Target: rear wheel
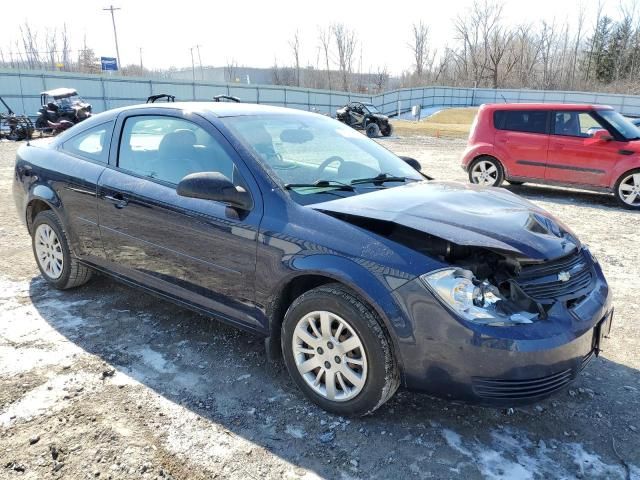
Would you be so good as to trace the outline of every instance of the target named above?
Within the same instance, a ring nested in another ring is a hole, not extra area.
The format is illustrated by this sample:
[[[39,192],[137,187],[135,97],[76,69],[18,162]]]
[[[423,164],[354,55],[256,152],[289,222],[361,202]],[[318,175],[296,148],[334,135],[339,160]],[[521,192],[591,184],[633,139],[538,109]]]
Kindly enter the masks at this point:
[[[620,177],[616,183],[614,193],[618,201],[623,207],[636,210],[640,208],[640,169],[636,169],[625,173]]]
[[[327,411],[342,415],[365,415],[374,411],[390,398],[399,387],[399,376],[397,364],[391,350],[390,343],[375,312],[352,292],[337,284],[331,284],[313,289],[296,299],[286,313],[282,329],[282,349],[286,366],[292,378],[308,398]]]
[[[478,185],[499,187],[504,182],[504,174],[501,163],[496,158],[489,156],[482,156],[474,160],[469,169],[469,178],[470,182]]]
[[[380,136],[380,130],[379,126],[375,123],[370,123],[366,128],[366,135],[370,138],[375,138],[379,136]]]
[[[67,289],[79,286],[87,282],[91,276],[92,271],[72,256],[66,235],[58,218],[52,211],[48,210],[39,213],[35,218],[32,228],[32,245],[37,264],[44,279],[53,287],[59,289]]]

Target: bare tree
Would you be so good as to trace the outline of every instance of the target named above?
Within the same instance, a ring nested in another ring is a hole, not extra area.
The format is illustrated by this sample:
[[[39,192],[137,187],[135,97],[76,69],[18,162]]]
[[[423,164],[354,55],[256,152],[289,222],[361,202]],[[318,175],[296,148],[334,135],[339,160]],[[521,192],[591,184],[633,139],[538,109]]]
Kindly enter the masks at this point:
[[[48,61],[51,68],[55,70],[57,65],[57,33],[55,29],[51,30],[47,29],[45,32],[45,39],[46,51],[48,55]]]
[[[501,83],[501,77],[507,77],[511,72],[518,61],[513,49],[513,33],[504,27],[496,25],[493,31],[489,36],[486,50],[488,55],[487,64],[487,69],[490,75],[492,88],[497,89]]]
[[[356,33],[349,29],[344,24],[338,23],[333,25],[331,29],[334,37],[338,58],[338,64],[342,82],[342,87],[344,91],[348,91],[350,86],[350,79],[353,69],[353,59],[357,44]]]
[[[238,68],[238,64],[235,58],[231,58],[227,60],[225,68],[225,80],[230,83],[236,81],[237,70]]]
[[[296,75],[296,86],[300,87],[300,44],[299,33],[297,29],[292,40],[288,43],[292,51],[293,56]]]
[[[384,67],[378,67],[376,72],[373,76],[373,82],[377,92],[380,93],[384,91],[387,85],[389,80],[389,76],[386,64]]]
[[[429,27],[421,21],[417,23],[412,24],[412,34],[410,43],[407,44],[412,54],[413,59],[415,63],[415,73],[419,80],[422,79],[426,62],[429,56],[430,51],[429,44]]]
[[[331,77],[330,60],[331,38],[331,29],[319,29],[319,39],[321,48],[324,55],[325,62],[325,66],[327,78],[327,84],[326,88],[330,89],[332,88]]]
[[[66,23],[65,23],[61,32],[61,43],[62,53],[61,57],[63,65],[63,70],[69,70],[72,68],[71,61],[71,53],[70,42],[67,30]]]
[[[28,68],[32,69],[39,68],[41,65],[40,54],[38,46],[38,40],[37,33],[33,32],[29,24],[25,21],[24,25],[20,27],[21,37]]]

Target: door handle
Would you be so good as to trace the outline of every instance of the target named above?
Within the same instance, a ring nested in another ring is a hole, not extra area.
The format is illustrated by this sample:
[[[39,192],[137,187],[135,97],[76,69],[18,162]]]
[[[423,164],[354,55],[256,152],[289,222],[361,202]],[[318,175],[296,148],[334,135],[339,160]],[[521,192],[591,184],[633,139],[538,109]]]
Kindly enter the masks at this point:
[[[128,200],[123,197],[123,195],[117,193],[112,196],[110,195],[106,195],[105,194],[104,199],[113,204],[114,204],[115,208],[119,209],[123,208],[128,205]]]

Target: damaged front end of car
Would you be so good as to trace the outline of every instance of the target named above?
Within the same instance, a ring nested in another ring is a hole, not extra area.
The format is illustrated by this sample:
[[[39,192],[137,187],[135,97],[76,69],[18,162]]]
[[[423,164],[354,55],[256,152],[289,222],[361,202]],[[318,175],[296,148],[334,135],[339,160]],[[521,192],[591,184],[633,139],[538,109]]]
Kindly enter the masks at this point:
[[[566,226],[546,212],[523,199],[500,189],[485,189],[438,182],[421,182],[413,184],[314,205],[313,208],[421,254],[411,261],[417,277],[395,290],[394,295],[409,320],[400,334],[406,384],[410,387],[448,398],[458,398],[472,403],[508,405],[540,399],[570,383],[591,358],[599,352],[602,335],[609,332],[613,310],[608,286],[596,259]]]
[[[591,257],[569,232],[561,232],[573,246],[575,250],[559,259],[544,261],[527,258],[512,251],[494,251],[486,247],[470,245],[460,245],[434,235],[388,221],[368,218],[333,212],[334,216],[350,223],[374,232],[449,266],[419,276],[423,283],[446,307],[465,320],[481,325],[500,326],[527,324],[548,318],[548,313],[556,301],[565,299],[569,307],[580,302],[590,290],[594,274],[589,261]],[[529,223],[539,233],[552,234],[535,216]]]

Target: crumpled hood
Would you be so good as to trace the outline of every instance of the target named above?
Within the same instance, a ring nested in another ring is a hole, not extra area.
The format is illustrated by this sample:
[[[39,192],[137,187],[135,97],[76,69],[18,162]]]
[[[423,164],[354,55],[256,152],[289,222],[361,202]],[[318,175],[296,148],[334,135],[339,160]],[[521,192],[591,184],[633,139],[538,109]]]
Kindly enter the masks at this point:
[[[483,247],[498,251],[515,253],[518,257],[541,261],[555,258],[568,254],[581,244],[571,231],[549,213],[505,189],[480,187],[475,185],[452,182],[418,182],[396,187],[311,205],[314,209],[331,214],[337,214],[348,220],[348,215],[390,222],[430,234],[459,245]]]

